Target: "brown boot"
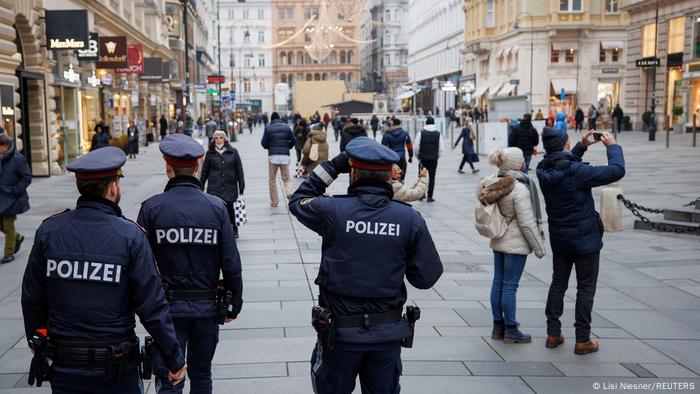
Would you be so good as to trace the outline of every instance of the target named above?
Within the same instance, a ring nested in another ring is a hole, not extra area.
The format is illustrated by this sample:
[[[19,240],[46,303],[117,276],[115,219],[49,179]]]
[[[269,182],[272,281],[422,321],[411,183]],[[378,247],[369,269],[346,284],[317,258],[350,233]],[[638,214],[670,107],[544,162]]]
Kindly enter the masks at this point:
[[[598,342],[594,340],[591,340],[587,342],[577,342],[575,345],[574,353],[578,355],[582,355],[590,353],[597,352],[599,348]]]
[[[565,339],[563,335],[561,334],[558,336],[548,336],[545,344],[546,348],[551,348],[549,349],[555,348],[564,343]]]

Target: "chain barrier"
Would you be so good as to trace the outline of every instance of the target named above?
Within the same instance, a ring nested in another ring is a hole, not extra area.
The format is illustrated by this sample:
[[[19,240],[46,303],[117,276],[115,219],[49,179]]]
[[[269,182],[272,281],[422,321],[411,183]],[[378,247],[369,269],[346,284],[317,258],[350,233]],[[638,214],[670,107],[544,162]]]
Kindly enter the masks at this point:
[[[627,209],[631,211],[633,215],[639,218],[644,223],[650,225],[653,230],[657,231],[679,233],[692,233],[698,231],[699,227],[690,227],[684,228],[672,227],[665,224],[653,221],[641,214],[640,211],[658,214],[664,214],[664,209],[657,209],[647,208],[632,202],[628,199],[624,198],[622,194],[618,194],[617,199],[621,201]]]
[[[688,203],[689,204],[684,204],[683,207],[691,206],[696,205],[697,201],[698,200],[694,200]]]

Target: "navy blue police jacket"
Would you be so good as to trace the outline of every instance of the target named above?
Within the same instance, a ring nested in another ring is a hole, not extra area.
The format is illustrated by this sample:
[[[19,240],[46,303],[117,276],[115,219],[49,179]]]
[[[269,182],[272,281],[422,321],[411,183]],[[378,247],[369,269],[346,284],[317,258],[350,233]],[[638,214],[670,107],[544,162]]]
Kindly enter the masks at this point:
[[[338,175],[330,162],[323,162],[300,186],[293,195],[289,204],[290,211],[301,223],[323,237],[319,274],[315,281],[320,290],[319,305],[330,309],[337,317],[387,312],[403,307],[407,299],[407,292],[404,280],[404,275],[410,284],[419,289],[427,289],[433,286],[441,276],[443,269],[441,261],[425,222],[420,215],[409,206],[392,200],[393,190],[387,182],[355,181],[348,190],[348,195],[331,197],[323,195],[326,189]],[[410,330],[406,320],[400,322],[363,327],[336,328],[336,340],[341,343],[372,344],[394,342],[410,336]]]
[[[176,176],[167,183],[165,191],[143,202],[137,221],[146,231],[164,283],[168,283],[171,289],[190,290],[215,290],[218,286],[221,271],[225,287],[233,293],[233,314],[237,315],[240,311],[242,303],[242,284],[240,256],[235,243],[232,225],[223,201],[219,198],[203,192],[201,183],[195,178],[190,176]],[[182,300],[173,300],[170,309],[172,316],[176,318],[202,318],[216,316],[216,304],[211,300]]]
[[[29,338],[38,329],[47,328],[49,337],[59,340],[122,340],[135,336],[135,313],[158,346],[168,370],[176,371],[184,365],[184,357],[177,340],[157,269],[146,235],[135,223],[123,218],[119,207],[109,200],[80,197],[76,209],[55,215],[45,220],[37,230],[34,243],[24,275],[21,300],[26,334]]]

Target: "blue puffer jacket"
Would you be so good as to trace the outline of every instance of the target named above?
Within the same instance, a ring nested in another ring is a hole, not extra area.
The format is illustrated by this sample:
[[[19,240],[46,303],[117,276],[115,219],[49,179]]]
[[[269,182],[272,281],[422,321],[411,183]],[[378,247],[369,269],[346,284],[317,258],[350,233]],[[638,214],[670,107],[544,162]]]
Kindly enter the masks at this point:
[[[0,170],[0,215],[14,215],[23,213],[29,210],[29,198],[26,190],[32,180],[31,171],[24,157],[20,154],[16,152],[14,146],[5,153],[0,156],[1,165]]]
[[[399,126],[395,126],[386,130],[382,138],[381,143],[394,151],[401,157],[405,158],[406,152],[406,148],[408,148],[409,159],[413,157],[413,148],[411,139],[408,133]]]
[[[544,196],[548,218],[551,246],[554,253],[582,255],[598,252],[602,247],[603,226],[595,207],[591,189],[595,187],[612,183],[621,179],[625,173],[625,166],[622,148],[618,145],[612,145],[607,148],[608,166],[592,166],[580,160],[587,149],[579,142],[570,152],[566,151],[547,153],[537,167],[537,175],[542,193]]]
[[[289,150],[296,144],[296,139],[290,127],[279,119],[275,119],[266,127],[261,141],[261,145],[268,150],[268,155],[289,155]]]
[[[563,131],[567,130],[566,122],[567,116],[564,112],[558,112],[556,115],[556,121],[554,127]]]

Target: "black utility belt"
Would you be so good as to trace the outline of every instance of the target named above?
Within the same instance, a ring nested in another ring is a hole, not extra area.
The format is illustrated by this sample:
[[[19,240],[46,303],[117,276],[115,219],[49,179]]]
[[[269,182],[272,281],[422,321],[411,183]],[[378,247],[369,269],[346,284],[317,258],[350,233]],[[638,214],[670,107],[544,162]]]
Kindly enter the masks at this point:
[[[171,303],[175,300],[208,300],[215,302],[217,298],[217,289],[173,289],[169,283],[163,283],[163,291],[168,302]]]
[[[109,343],[102,341],[64,341],[51,339],[49,342],[49,356],[53,361],[55,366],[70,368],[79,368],[96,369],[106,368],[108,363],[113,359],[123,360],[132,363],[137,363],[140,359],[139,341],[137,337],[122,341],[113,341]]]
[[[392,323],[399,322],[402,318],[402,307],[391,311],[381,313],[357,315],[345,316],[335,316],[335,328],[343,328],[362,327],[367,328],[373,325]]]

